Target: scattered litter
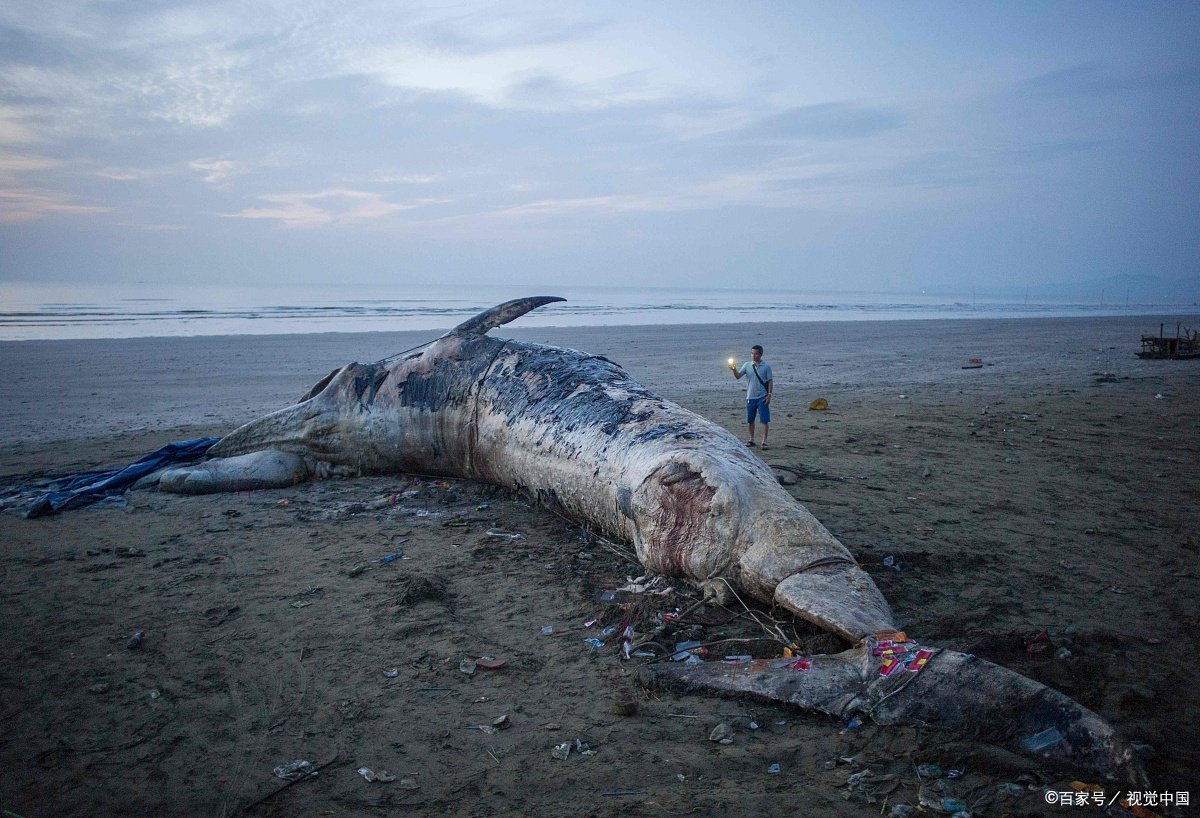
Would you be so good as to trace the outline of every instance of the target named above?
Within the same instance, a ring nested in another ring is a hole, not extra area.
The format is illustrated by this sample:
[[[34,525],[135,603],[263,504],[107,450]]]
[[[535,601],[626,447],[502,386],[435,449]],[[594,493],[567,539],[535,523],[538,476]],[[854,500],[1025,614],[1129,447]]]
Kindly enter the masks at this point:
[[[862,725],[862,720],[859,716],[854,716],[847,724],[847,729],[854,729]]]
[[[553,626],[542,626],[540,632],[544,635],[548,635],[553,633]]]
[[[366,781],[371,782],[390,783],[395,781],[396,777],[390,774],[385,770],[381,770],[376,772],[366,767],[360,767],[357,771]]]
[[[895,555],[889,555],[883,559],[882,564],[886,567],[891,568],[897,572],[901,572],[902,568],[896,561]]]
[[[358,576],[362,574],[366,571],[366,567],[361,564],[356,563],[347,571],[347,575],[351,577]]]
[[[160,692],[156,689],[152,689],[149,693],[151,700],[157,700],[161,696]]]
[[[459,666],[459,671],[469,676],[471,676],[476,672],[477,664],[476,660],[470,659],[463,659]]]
[[[144,640],[144,632],[139,630],[135,632],[127,642],[126,645],[126,649],[135,649],[141,646]]]
[[[946,772],[946,777],[952,780],[957,780],[961,779],[964,774],[964,770],[955,769],[951,769]]]
[[[683,661],[695,656],[695,651],[702,651],[701,642],[697,641],[683,641],[675,644],[675,652],[671,657],[673,661]]]
[[[1072,656],[1072,652],[1066,647],[1060,647],[1054,654],[1055,659],[1060,661],[1068,659]]]
[[[1032,654],[1039,654],[1044,652],[1051,647],[1049,634],[1048,630],[1044,629],[1030,639],[1025,640],[1025,645],[1027,653]]]
[[[397,678],[399,674],[398,668],[392,668],[394,669],[384,670],[383,675],[388,678]]]
[[[966,805],[952,797],[944,797],[941,803],[942,808],[946,813],[955,814],[966,812]]]
[[[1003,794],[1012,797],[1018,797],[1023,796],[1026,792],[1026,788],[1018,784],[1009,782],[998,785],[998,790]]]
[[[810,410],[818,411],[827,410],[828,408],[828,401],[824,398],[818,398],[810,403]]]
[[[598,620],[594,619],[584,623],[584,627],[586,628],[590,628],[594,626],[597,622]]]
[[[299,600],[291,603],[291,607],[298,609],[306,607],[312,604],[311,600]]]
[[[732,727],[724,722],[716,726],[710,734],[709,740],[713,742],[725,745],[732,744],[734,740]]]
[[[924,779],[939,778],[943,777],[943,771],[938,765],[930,764],[921,764],[917,766],[917,773],[919,777]]]
[[[273,772],[275,776],[281,779],[291,781],[296,781],[309,776],[314,776],[318,775],[311,762],[306,760],[295,760],[295,761],[275,767]]]
[[[781,767],[779,763],[773,763],[768,767],[767,772],[769,774],[777,774],[781,773]]]
[[[519,533],[508,533],[500,531],[496,529],[488,529],[485,536],[515,541],[524,539],[523,535]]]
[[[575,750],[579,755],[588,756],[594,755],[596,752],[591,750],[588,744],[582,743],[580,739],[576,738],[574,742]]]
[[[572,746],[571,742],[565,742],[555,746],[552,750],[552,757],[558,760],[566,760],[569,756]]]
[[[1065,739],[1057,728],[1051,727],[1038,733],[1037,733],[1025,740],[1025,746],[1032,752],[1037,752],[1060,743]]]
[[[748,654],[740,654],[738,655],[729,655],[725,656],[723,661],[732,663],[736,663],[750,661],[754,658]]]
[[[599,639],[592,637],[594,638],[588,638],[583,641],[591,646],[593,650],[598,649],[603,647],[605,643]]]
[[[600,634],[601,637],[608,637],[616,632],[616,626],[608,626],[601,631]]]
[[[505,659],[498,658],[491,656],[482,656],[475,660],[477,667],[488,670],[494,670],[503,667],[507,663]]]
[[[380,564],[386,564],[396,560],[405,558],[404,551],[398,551],[394,553],[380,558],[379,559]],[[407,538],[398,541],[397,544],[401,544],[407,542]]]
[[[892,774],[882,774],[876,773],[869,769],[865,769],[849,776],[846,782],[847,787],[851,790],[863,793],[872,804],[876,798],[887,796],[900,786],[899,776]]]
[[[898,804],[893,806],[889,814],[890,818],[912,818],[917,814],[915,809],[912,805],[904,804]]]
[[[654,658],[655,656],[654,652],[643,650],[636,650],[631,655],[635,657],[644,658]]]
[[[88,689],[88,693],[98,694],[102,694],[107,692],[111,689],[111,685],[105,681],[91,685]]]

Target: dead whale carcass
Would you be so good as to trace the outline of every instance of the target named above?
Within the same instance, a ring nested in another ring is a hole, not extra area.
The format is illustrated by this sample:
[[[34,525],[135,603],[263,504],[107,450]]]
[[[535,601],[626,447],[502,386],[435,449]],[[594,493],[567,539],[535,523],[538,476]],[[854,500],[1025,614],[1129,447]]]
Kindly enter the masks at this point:
[[[287,485],[329,469],[378,474],[411,472],[457,476],[521,490],[610,536],[634,543],[638,558],[650,571],[705,582],[718,582],[785,609],[854,643],[845,653],[813,658],[804,672],[757,663],[660,667],[657,676],[684,685],[759,696],[845,717],[863,713],[882,723],[936,723],[985,731],[992,741],[1135,782],[1145,780],[1131,750],[1102,719],[1063,695],[997,665],[947,650],[929,650],[916,669],[892,674],[875,635],[896,630],[893,614],[877,588],[846,548],[779,485],[771,469],[726,430],[638,385],[615,363],[582,352],[488,337],[487,332],[557,298],[537,297],[504,303],[462,324],[422,350],[373,364],[350,364],[328,375],[296,404],[241,427],[212,447],[208,463],[166,472],[159,483],[164,490],[195,493]]]

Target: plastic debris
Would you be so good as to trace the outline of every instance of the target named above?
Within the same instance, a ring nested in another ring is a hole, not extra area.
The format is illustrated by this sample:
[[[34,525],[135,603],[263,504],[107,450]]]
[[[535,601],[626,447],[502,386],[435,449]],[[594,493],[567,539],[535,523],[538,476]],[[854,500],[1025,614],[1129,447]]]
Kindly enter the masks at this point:
[[[139,630],[135,632],[127,642],[126,645],[126,649],[135,649],[141,646],[144,640],[144,632]]]
[[[585,643],[591,645],[593,650],[603,647],[605,643],[599,639],[593,637],[585,639]]]
[[[600,633],[600,637],[606,637],[614,634],[617,630],[615,626],[608,626],[603,629]]]
[[[781,773],[781,767],[779,763],[773,763],[768,767],[767,772],[769,774],[777,774]]]
[[[392,669],[384,670],[383,675],[388,678],[397,678],[399,674],[398,668],[394,668]]]
[[[347,571],[347,575],[351,577],[358,576],[362,574],[366,571],[366,567],[361,564],[356,563]]]
[[[725,745],[732,744],[734,740],[732,727],[724,722],[716,726],[710,734],[709,740],[713,742]]]
[[[824,398],[818,398],[810,403],[810,410],[818,411],[827,410],[828,408],[828,401]]]
[[[473,659],[465,659],[460,662],[459,671],[469,676],[473,675],[476,671],[477,667],[477,661]]]
[[[917,814],[915,809],[912,805],[906,804],[898,804],[893,806],[889,814],[890,818],[912,818]]]
[[[477,667],[488,670],[494,670],[505,666],[506,660],[490,656],[482,656],[475,660]]]
[[[572,748],[572,744],[569,742],[565,742],[555,746],[552,750],[552,757],[558,760],[565,760],[568,758]]]
[[[380,558],[379,559],[380,564],[387,564],[393,561],[404,558],[404,551],[398,551],[394,553]],[[400,543],[407,542],[407,538],[399,541]]]
[[[700,648],[702,643],[698,641],[683,641],[675,644],[675,652],[671,657],[673,661],[683,661],[694,655],[693,650]]]
[[[902,568],[900,564],[898,564],[894,555],[889,555],[882,560],[883,566],[891,568],[897,572],[901,572]]]
[[[942,769],[938,765],[930,764],[921,764],[917,766],[917,773],[919,777],[924,779],[937,778],[941,778],[944,774]]]
[[[385,770],[373,771],[366,767],[361,767],[356,771],[367,781],[372,783],[376,782],[385,783],[390,783],[395,781],[396,777],[390,774]]]
[[[544,635],[548,635],[553,633],[553,626],[542,626],[540,632]]]
[[[1054,727],[1050,727],[1033,735],[1024,741],[1025,746],[1032,752],[1037,752],[1060,743],[1065,739],[1058,729]]]
[[[967,808],[963,803],[952,797],[947,797],[942,800],[941,806],[944,811],[951,814],[957,814],[966,812]]]
[[[747,654],[742,654],[738,655],[728,655],[724,657],[724,662],[740,662],[751,661],[753,657]]]
[[[160,692],[156,689],[152,689],[149,693],[151,700],[157,700],[161,696]]]
[[[514,541],[525,539],[523,535],[519,533],[510,533],[504,532],[494,529],[488,529],[485,536]]]
[[[88,689],[88,693],[99,694],[103,694],[107,692],[111,689],[111,685],[106,682],[100,682],[90,686]]]
[[[859,716],[854,716],[847,724],[847,729],[853,729],[858,727],[862,725],[862,720]]]
[[[306,760],[296,760],[275,767],[273,771],[275,776],[284,780],[292,781],[296,781],[306,777],[318,775],[310,761]]]
[[[962,778],[964,774],[964,770],[955,769],[951,769],[946,772],[947,778],[954,780],[958,780]]]

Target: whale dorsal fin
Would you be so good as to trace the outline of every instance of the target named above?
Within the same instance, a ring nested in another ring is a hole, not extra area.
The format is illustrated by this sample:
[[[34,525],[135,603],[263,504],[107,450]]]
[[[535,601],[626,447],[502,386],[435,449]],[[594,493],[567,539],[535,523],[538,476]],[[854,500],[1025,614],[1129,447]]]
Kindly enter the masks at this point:
[[[492,329],[512,321],[539,307],[549,303],[565,301],[565,298],[553,296],[538,296],[512,300],[495,306],[456,326],[446,335],[484,334]]]

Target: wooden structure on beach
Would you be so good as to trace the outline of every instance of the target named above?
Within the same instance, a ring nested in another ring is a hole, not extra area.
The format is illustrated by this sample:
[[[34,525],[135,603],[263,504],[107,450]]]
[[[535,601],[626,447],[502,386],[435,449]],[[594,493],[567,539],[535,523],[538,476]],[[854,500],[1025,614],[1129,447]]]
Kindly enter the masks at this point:
[[[1139,358],[1160,359],[1179,359],[1200,358],[1200,331],[1193,331],[1189,328],[1183,328],[1182,333],[1178,323],[1175,337],[1164,337],[1164,325],[1160,324],[1160,336],[1141,336],[1142,351],[1137,353]]]

